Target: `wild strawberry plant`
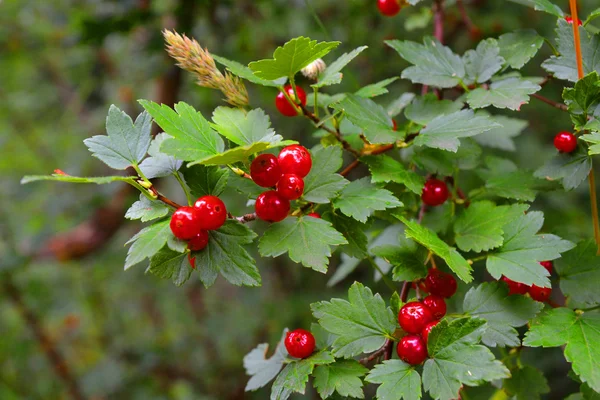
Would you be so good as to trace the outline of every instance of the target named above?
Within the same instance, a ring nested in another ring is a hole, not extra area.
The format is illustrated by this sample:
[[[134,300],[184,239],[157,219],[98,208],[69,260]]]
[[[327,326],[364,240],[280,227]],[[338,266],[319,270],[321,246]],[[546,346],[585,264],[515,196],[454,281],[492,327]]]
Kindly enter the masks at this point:
[[[590,23],[600,12],[593,12],[581,25],[572,0],[570,16],[548,0],[522,1],[557,18],[556,38],[543,38],[531,29],[485,39],[461,56],[442,43],[441,2],[434,2],[435,37],[425,37],[421,43],[399,40],[385,42],[411,65],[400,76],[416,85],[416,93],[396,93],[396,100],[384,107],[377,99],[397,77],[369,85],[353,93],[334,93],[344,68],[366,48],[362,47],[329,60],[340,42],[321,42],[300,36],[277,48],[272,57],[245,65],[209,53],[194,40],[173,32],[165,32],[168,53],[197,78],[200,86],[221,90],[228,105],[219,107],[208,117],[182,101],[172,107],[140,99],[144,111],[134,120],[113,105],[107,114],[106,133],[84,140],[92,155],[113,169],[131,171],[130,175],[75,177],[58,170],[51,176],[25,176],[23,183],[42,180],[101,184],[124,181],[141,192],[124,217],[150,223],[130,239],[125,270],[144,262],[149,273],[181,285],[195,273],[207,288],[221,275],[233,285],[260,286],[262,277],[248,248],[256,245],[262,258],[285,255],[298,264],[324,274],[334,251],[343,258],[330,283],[338,283],[357,268],[370,267],[390,288],[382,294],[357,281],[348,288],[348,297],[310,304],[316,323],[284,333],[270,357],[267,344],[260,344],[242,360],[250,378],[246,390],[253,391],[272,382],[271,399],[286,399],[293,393],[304,393],[310,377],[321,398],[364,398],[367,384],[380,400],[420,399],[426,391],[433,399],[457,399],[466,388],[492,382],[496,398],[536,399],[549,390],[543,373],[519,359],[523,347],[561,347],[582,390],[572,398],[592,399],[600,393],[600,291],[595,287],[600,278],[599,235],[592,156],[600,153],[600,34]],[[514,151],[513,140],[527,125],[515,112],[529,103],[533,95],[570,114],[574,132],[553,132],[556,155],[535,171],[527,171],[492,150]],[[573,190],[589,178],[595,238],[576,243],[544,230],[544,213],[531,204],[539,191]],[[260,104],[251,104],[245,83],[271,87],[276,108],[283,115],[314,128],[321,144],[309,149],[277,132]],[[542,63],[539,77],[522,76],[520,72],[547,40],[556,54]],[[172,178],[180,184],[188,203],[180,206],[155,187],[155,178]],[[249,201],[246,215],[232,215],[220,196],[229,186]],[[420,1],[378,0],[377,7],[389,17]],[[536,95],[545,84],[564,84],[563,104]],[[559,305],[552,294],[552,282],[566,297]],[[464,177],[478,178],[478,186],[461,187]],[[153,121],[164,131],[151,137]],[[360,165],[366,166],[362,175],[355,173]],[[343,152],[352,160],[344,164]],[[514,111],[510,116],[497,110]]]

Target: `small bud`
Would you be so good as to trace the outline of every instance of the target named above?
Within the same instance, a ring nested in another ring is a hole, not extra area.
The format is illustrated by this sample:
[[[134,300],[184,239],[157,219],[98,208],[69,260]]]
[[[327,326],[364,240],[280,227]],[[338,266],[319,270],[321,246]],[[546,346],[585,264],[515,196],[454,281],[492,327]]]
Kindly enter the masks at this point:
[[[302,74],[309,79],[316,80],[321,73],[326,69],[327,65],[323,60],[319,58],[311,63],[307,66],[301,70]]]

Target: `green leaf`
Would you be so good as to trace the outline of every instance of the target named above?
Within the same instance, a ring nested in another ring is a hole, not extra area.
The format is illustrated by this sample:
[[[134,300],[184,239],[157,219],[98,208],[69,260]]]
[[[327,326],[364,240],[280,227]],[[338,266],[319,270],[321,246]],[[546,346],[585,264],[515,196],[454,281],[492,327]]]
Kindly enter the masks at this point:
[[[270,346],[266,343],[260,344],[246,355],[243,360],[244,367],[247,375],[251,376],[245,388],[245,391],[253,391],[265,386],[276,377],[281,370],[288,353],[283,343],[285,339],[288,330],[285,329],[280,340],[277,345],[273,354],[270,358],[265,358]]]
[[[531,172],[524,170],[518,170],[515,164],[508,160],[492,157],[487,157],[485,161],[488,169],[484,169],[480,168],[477,172],[480,177],[485,181],[485,193],[489,195],[493,195],[505,198],[514,199],[524,201],[534,201],[537,191],[545,182],[533,176]]]
[[[404,93],[390,104],[387,108],[388,115],[394,117],[400,113],[404,109],[416,98],[415,94],[410,92]]]
[[[459,138],[474,136],[500,126],[499,124],[488,117],[483,115],[477,115],[471,110],[462,110],[454,113],[437,117],[430,122],[420,133],[414,140],[415,145],[420,146],[425,146],[455,152],[457,152],[460,142]]]
[[[392,77],[363,87],[356,92],[355,91],[355,95],[365,98],[370,98],[385,94],[389,92],[386,87],[398,79],[398,77]]]
[[[168,176],[177,172],[182,165],[182,161],[178,160],[174,157],[163,153],[160,150],[163,142],[169,138],[169,135],[160,132],[153,140],[148,150],[149,157],[143,160],[139,166],[144,175],[149,179]]]
[[[312,167],[310,172],[304,179],[305,186],[304,188],[303,199],[315,203],[329,203],[329,199],[335,197],[349,182],[343,177],[335,172],[341,168],[343,162],[342,155],[342,149],[338,146],[331,146],[327,147],[318,147],[311,151],[312,159]]]
[[[396,328],[396,319],[391,310],[386,306],[384,301],[379,294],[373,295],[370,289],[355,281],[349,290],[349,301],[338,299],[333,299],[329,302],[325,301],[311,304],[311,308],[314,316],[325,330],[338,336],[332,345],[333,353],[336,357],[350,358],[363,353],[370,353],[380,348],[384,343],[386,338],[390,338]]]
[[[193,197],[197,198],[207,195],[220,196],[226,188],[229,175],[228,170],[224,168],[214,167],[215,166],[209,167],[201,165],[196,165],[183,170],[183,175]]]
[[[589,312],[578,315],[575,311],[564,308],[555,308],[541,315],[533,321],[524,341],[524,345],[532,347],[554,347],[566,345],[564,352],[566,360],[572,364],[572,368],[579,378],[596,392],[600,392],[600,346],[596,345],[600,342],[600,314]]]
[[[207,120],[191,106],[183,102],[177,103],[174,110],[164,104],[160,105],[146,100],[140,100],[140,104],[150,113],[156,122],[171,138],[166,139],[162,144],[160,149],[163,153],[171,155],[179,159],[187,161],[200,161],[220,153],[224,152],[224,143],[222,139],[210,126]]]
[[[487,251],[503,244],[503,226],[523,214],[530,207],[526,205],[497,206],[493,203],[488,201],[474,202],[459,216],[454,225],[455,238],[458,248],[464,251],[472,251],[476,252]]]
[[[600,154],[600,133],[598,132],[594,132],[590,134],[585,134],[581,136],[581,139],[585,141],[591,145],[588,148],[588,153],[589,155],[593,155]]]
[[[460,279],[467,283],[471,282],[473,278],[471,274],[472,269],[470,265],[458,252],[455,248],[451,247],[443,241],[431,230],[413,221],[409,221],[403,217],[399,216],[397,218],[401,220],[407,227],[405,234],[407,238],[411,238],[425,247],[444,260],[453,272],[455,272]]]
[[[443,175],[451,175],[455,173],[456,169],[467,170],[476,168],[480,162],[482,151],[481,147],[471,138],[466,138],[461,140],[461,145],[456,153],[438,149],[422,147],[414,149],[412,160],[418,167],[431,173],[437,173]]]
[[[373,254],[381,258],[393,266],[393,281],[415,281],[424,278],[427,274],[427,270],[425,263],[427,253],[415,247],[391,245],[376,246],[371,251]]]
[[[491,39],[492,38],[480,41],[475,50],[468,50],[463,57],[466,75],[469,83],[484,83],[491,79],[493,75],[497,73],[502,67],[505,61],[503,57],[499,55],[500,51],[497,40]]]
[[[558,153],[543,166],[533,173],[536,177],[549,180],[562,180],[563,187],[567,190],[571,190],[577,188],[587,177],[592,167],[592,159],[581,145],[574,153]]]
[[[520,69],[529,61],[534,57],[544,43],[543,37],[539,36],[536,31],[528,29],[504,34],[499,37],[498,42],[500,49],[500,54],[505,60],[506,64],[515,69]]]
[[[306,383],[316,364],[327,364],[335,361],[329,352],[323,351],[312,355],[308,358],[288,364],[278,376],[273,384],[270,400],[286,400],[294,392],[305,394]]]
[[[196,258],[196,264],[201,280],[206,287],[211,286],[216,279],[219,272],[233,285],[260,286],[261,278],[254,259],[245,249],[244,245],[252,243],[257,235],[245,225],[232,220],[227,220],[223,226],[217,230],[209,231],[209,241],[207,247],[202,251],[192,253]]]
[[[124,268],[126,270],[147,258],[151,257],[164,247],[172,233],[169,226],[170,220],[166,219],[146,227],[133,236],[126,244],[132,244],[128,251]]]
[[[248,145],[235,147],[226,151],[198,161],[188,163],[188,166],[199,165],[223,165],[234,164],[240,162],[248,162],[248,159],[255,154],[273,147],[270,143],[264,142],[258,142]],[[282,146],[285,142],[281,142]]]
[[[562,18],[559,18],[556,31],[557,35],[557,49],[561,56],[552,56],[542,63],[542,67],[552,74],[557,78],[574,82],[578,82],[578,75],[574,42],[573,27]],[[600,58],[596,57],[600,49],[600,35],[589,35],[585,28],[579,27],[582,56],[584,71],[585,75],[593,71],[600,73]]]
[[[499,279],[503,275],[512,280],[530,285],[534,284],[543,287],[550,287],[549,272],[538,262],[559,258],[561,253],[573,248],[574,244],[559,237],[551,234],[536,234],[542,227],[544,221],[543,212],[534,211],[513,220],[503,227],[504,233],[504,243],[499,249],[488,256],[487,263],[487,270],[494,278]]]
[[[408,15],[404,23],[404,29],[407,31],[413,31],[419,29],[423,29],[429,26],[433,16],[433,12],[431,8],[427,7],[421,7],[416,12]]]
[[[465,67],[462,59],[448,48],[435,39],[427,36],[423,41],[423,45],[414,42],[395,40],[385,41],[386,44],[398,52],[400,56],[413,65],[402,72],[402,78],[408,79],[415,83],[419,83],[444,88],[450,88],[459,85],[465,76]]]
[[[230,171],[227,185],[246,197],[252,199],[256,199],[259,195],[265,191],[265,189],[257,185],[250,179],[245,178],[238,175]],[[306,183],[306,177],[305,180]]]
[[[369,99],[363,98],[354,94],[348,94],[345,98],[339,102],[332,104],[331,107],[339,112],[344,112],[347,119],[355,125],[363,130],[363,133],[369,142],[373,144],[388,143],[392,143],[403,138],[402,134],[393,130],[393,124],[391,119],[384,108]]]
[[[386,155],[379,155],[375,156],[365,156],[360,159],[367,164],[371,173],[371,183],[394,182],[405,185],[407,189],[416,194],[421,194],[425,180],[424,178],[413,171],[406,169],[402,163]]]
[[[132,204],[125,214],[125,218],[132,220],[140,219],[143,223],[152,220],[163,217],[168,214],[169,208],[163,203],[159,201],[152,201],[142,194],[140,194],[139,200]]]
[[[320,88],[322,87],[340,83],[342,79],[342,74],[340,71],[349,63],[363,51],[369,46],[362,46],[355,49],[349,53],[345,53],[332,63],[319,75],[317,83],[310,85],[314,88]]]
[[[51,175],[28,175],[23,177],[20,182],[22,184],[26,184],[31,182],[42,181],[55,181],[75,183],[86,183],[105,184],[120,181],[129,183],[134,181],[132,177],[120,176],[94,177],[77,177],[68,175],[56,174]]]
[[[355,219],[341,215],[333,215],[332,218],[333,227],[344,236],[348,244],[340,246],[340,250],[352,257],[363,259],[367,256],[367,248],[368,240],[365,233],[366,229],[366,225],[355,220]]]
[[[458,392],[463,384],[471,386],[479,385],[482,381],[490,381],[510,376],[508,369],[499,361],[495,357],[488,348],[477,344],[481,337],[484,320],[472,318],[463,318],[454,320],[450,324],[445,320],[440,321],[432,330],[428,338],[428,347],[430,359],[425,362],[423,373],[423,386],[431,395],[435,399],[453,399],[458,397]]]
[[[536,368],[529,366],[524,366],[524,367],[511,371],[511,377],[503,381],[503,388],[509,395],[517,400],[538,400],[541,398],[541,394],[549,393],[550,391],[547,381],[542,372]]]
[[[418,372],[414,368],[400,360],[385,360],[383,363],[376,365],[365,379],[367,382],[379,384],[376,395],[378,400],[418,400],[422,397],[421,388],[421,378]]]
[[[510,77],[508,78],[492,82],[489,86],[489,90],[482,88],[478,88],[468,93],[467,97],[467,101],[470,106],[475,109],[491,106],[502,109],[507,108],[513,110],[519,110],[522,105],[529,103],[529,95],[534,93],[540,90],[542,86],[523,78]]]
[[[265,142],[275,146],[280,143],[282,139],[281,135],[277,135],[271,127],[271,123],[269,118],[262,109],[254,109],[247,112],[239,108],[219,107],[214,110],[212,118],[215,124],[214,127],[218,132],[232,142],[241,145],[250,145],[257,142]]]
[[[358,266],[361,262],[361,259],[354,258],[342,253],[340,258],[341,260],[334,273],[331,277],[327,283],[328,288],[334,286],[349,276]]]
[[[381,189],[369,182],[369,178],[365,177],[354,181],[347,185],[341,192],[338,198],[333,201],[333,206],[338,209],[344,214],[364,223],[375,210],[383,210],[402,206],[403,204],[386,189]]]
[[[420,97],[418,97],[407,106],[404,113],[406,118],[421,125],[426,125],[437,117],[454,113],[460,111],[464,105],[461,101],[439,100],[435,94],[431,93]]]
[[[271,224],[259,242],[259,253],[265,257],[277,257],[287,252],[291,260],[319,272],[325,273],[327,269],[328,259],[331,255],[331,246],[345,244],[347,243],[346,239],[332,227],[331,223],[322,219],[305,216],[299,217],[289,217],[280,222]]]
[[[581,79],[576,82],[574,88],[565,88],[563,92],[563,98],[568,107],[568,110],[575,125],[576,130],[582,129],[588,123],[588,116],[592,115],[600,103],[600,78],[597,71],[593,71]]]
[[[486,132],[480,134],[474,137],[475,141],[484,146],[509,151],[515,151],[516,149],[514,142],[512,138],[519,136],[528,125],[528,121],[504,116],[497,115],[492,117],[494,121],[501,125]]]
[[[555,269],[560,278],[560,287],[563,294],[577,303],[600,304],[600,293],[598,290],[598,282],[600,282],[600,257],[597,256],[597,248],[593,238],[579,243],[577,247],[563,254],[561,258],[555,262]]]
[[[288,77],[276,80],[267,80],[259,78],[253,73],[251,69],[244,65],[235,61],[229,60],[225,58],[211,53],[211,56],[220,64],[226,67],[233,74],[239,77],[247,80],[253,83],[265,86],[278,87],[282,85],[286,82],[287,78]]]
[[[536,10],[545,12],[553,15],[557,17],[562,19],[564,17],[564,13],[559,6],[555,5],[549,0],[512,0],[510,1],[534,8]]]
[[[113,169],[123,170],[132,165],[137,165],[144,157],[150,145],[151,135],[151,125],[152,121],[149,115],[145,112],[140,114],[134,123],[128,115],[115,106],[111,104],[106,121],[107,135],[98,135],[84,140],[84,142],[93,156],[99,159]]]
[[[599,17],[600,17],[600,8],[597,8],[591,12],[583,23],[584,26],[586,26],[593,20]]]
[[[189,279],[193,270],[188,259],[188,253],[182,253],[174,251],[166,247],[164,247],[151,257],[149,267],[147,271],[163,279],[171,279],[176,286],[181,286]]]
[[[488,322],[482,338],[483,343],[490,347],[501,346],[517,347],[521,345],[516,327],[523,326],[543,308],[543,304],[524,296],[509,296],[507,286],[498,282],[486,282],[470,289],[465,296],[463,306],[463,312],[470,316],[483,318]]]
[[[313,374],[314,378],[314,385],[322,399],[329,398],[335,391],[341,396],[364,399],[364,394],[362,388],[363,384],[361,377],[365,375],[369,370],[355,360],[341,360],[334,363],[325,365],[320,365],[316,367]]]
[[[274,80],[283,77],[292,77],[303,68],[319,58],[323,57],[340,44],[340,42],[318,42],[305,37],[299,37],[291,40],[276,49],[273,55],[273,59],[268,59],[252,62],[248,65],[257,77],[268,80]]]

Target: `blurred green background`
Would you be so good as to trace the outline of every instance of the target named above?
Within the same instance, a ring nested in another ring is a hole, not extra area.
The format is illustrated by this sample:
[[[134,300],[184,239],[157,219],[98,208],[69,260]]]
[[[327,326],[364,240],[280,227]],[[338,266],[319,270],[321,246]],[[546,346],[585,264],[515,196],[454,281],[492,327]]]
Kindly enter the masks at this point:
[[[321,40],[340,40],[343,45],[326,61],[363,44],[370,47],[345,70],[343,84],[330,90],[351,90],[399,74],[406,65],[382,40],[397,38],[418,40],[431,32],[430,0],[409,8],[393,19],[380,16],[374,0],[0,0],[0,399],[68,399],[77,389],[90,399],[268,399],[268,389],[246,395],[242,357],[260,342],[276,343],[284,327],[308,327],[311,320],[309,303],[344,295],[352,279],[368,283],[388,297],[389,290],[373,280],[372,270],[363,266],[332,289],[325,286],[339,261],[335,255],[327,277],[291,263],[286,257],[257,260],[263,277],[263,288],[239,288],[222,281],[207,290],[194,278],[180,289],[145,273],[142,263],[124,273],[125,241],[141,228],[137,223],[123,221],[122,215],[137,196],[118,185],[100,186],[41,183],[21,186],[18,181],[25,174],[49,174],[57,167],[72,175],[99,175],[110,173],[102,163],[91,157],[81,140],[104,132],[105,115],[112,102],[132,115],[142,110],[135,100],[145,98],[160,102],[187,101],[208,117],[216,106],[223,105],[221,93],[196,86],[191,76],[178,70],[163,50],[161,30],[170,27],[194,37],[211,52],[245,63],[270,56],[275,47],[300,34]],[[513,115],[530,121],[527,129],[517,140],[517,152],[497,154],[514,159],[523,168],[537,169],[554,151],[550,140],[557,131],[571,128],[567,115],[537,101]],[[553,37],[555,18],[505,0],[465,1],[468,13],[485,38],[521,28],[534,28],[547,37]],[[554,192],[540,195],[532,207],[546,212],[546,228],[570,240],[592,236],[586,184],[571,193]],[[248,85],[252,106],[266,108],[278,133],[313,146],[313,128],[307,120],[287,119],[274,112],[274,89]],[[559,350],[544,351],[525,350],[525,359],[544,369],[554,391],[548,398],[561,399],[578,388],[565,374],[568,368]],[[475,46],[452,0],[447,2],[445,31],[448,44],[459,54]],[[400,79],[389,87],[391,93],[376,99],[385,105],[407,91],[421,91]],[[44,334],[66,361],[66,368],[49,358],[34,330]],[[526,75],[545,76],[540,64],[551,52],[546,45],[524,71]],[[244,200],[231,191],[225,201],[236,215],[246,210]],[[561,83],[550,83],[541,93],[559,101]],[[163,181],[160,189],[182,201],[178,187]],[[580,1],[583,15],[597,7],[597,0]],[[68,374],[76,389],[58,377],[57,373]],[[485,389],[472,392],[471,398],[485,398]],[[255,222],[254,228],[259,232],[265,226]],[[316,397],[310,388],[305,398]]]

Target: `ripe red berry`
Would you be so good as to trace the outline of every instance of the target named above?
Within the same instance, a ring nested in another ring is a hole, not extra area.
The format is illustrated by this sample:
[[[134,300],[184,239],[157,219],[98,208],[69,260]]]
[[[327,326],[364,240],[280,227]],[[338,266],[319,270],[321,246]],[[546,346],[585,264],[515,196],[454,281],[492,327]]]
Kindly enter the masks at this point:
[[[286,218],[290,210],[290,202],[275,191],[267,191],[258,196],[255,205],[255,210],[258,217],[263,220],[270,222],[279,222]]]
[[[276,98],[275,103],[277,108],[282,115],[292,117],[299,115],[295,107],[291,105],[287,98],[285,96],[283,92],[279,92]],[[284,89],[290,98],[297,104],[306,105],[306,94],[304,90],[300,87],[296,85],[297,96],[294,95],[293,89],[291,85],[285,85]]]
[[[443,297],[448,298],[454,295],[457,289],[457,283],[455,278],[450,274],[442,271],[436,268],[429,269],[427,277],[425,279],[425,286],[427,290],[430,294],[437,295]]]
[[[287,333],[285,339],[284,343],[287,350],[290,356],[297,358],[305,358],[309,356],[314,352],[315,346],[315,339],[312,333],[306,330],[302,329],[297,329]]]
[[[188,248],[192,251],[199,251],[204,249],[207,245],[209,240],[209,236],[207,231],[205,230],[201,230],[200,233],[195,236],[188,241]]]
[[[518,294],[522,295],[528,292],[529,288],[529,286],[525,284],[518,282],[516,282],[504,276],[501,279],[508,285],[509,291],[509,295],[513,295]]]
[[[422,363],[426,360],[428,356],[426,344],[420,336],[416,335],[407,335],[402,338],[399,342],[397,346],[397,353],[400,359],[409,364],[414,365],[418,365]]]
[[[539,286],[533,285],[529,289],[529,293],[532,299],[533,299],[540,302],[546,302],[550,297],[552,290],[551,288],[537,287]]]
[[[567,23],[572,24],[573,24],[573,18],[570,16],[565,16],[564,18]],[[578,23],[578,25],[581,26],[584,24],[582,22],[579,18]]]
[[[439,321],[436,320],[427,324],[421,333],[421,335],[425,344],[426,345],[427,345],[428,339],[428,337],[433,327],[437,325]]]
[[[436,179],[429,179],[425,184],[423,189],[421,198],[423,202],[427,205],[432,206],[437,206],[443,204],[447,200],[449,196],[449,192],[447,186],[443,181]]]
[[[428,307],[419,302],[409,302],[402,306],[398,315],[398,320],[401,327],[405,332],[416,334],[421,332],[428,323],[434,320],[434,316]]]
[[[555,136],[554,141],[554,145],[556,149],[560,152],[566,153],[570,153],[574,151],[577,147],[577,139],[572,133],[568,132],[560,132]]]
[[[309,173],[312,166],[312,161],[311,156],[307,149],[300,145],[291,145],[282,149],[278,157],[280,167],[283,174],[295,174],[303,179]]]
[[[321,216],[319,213],[313,212],[306,215],[310,216],[308,217],[319,218],[320,220]]]
[[[436,320],[440,320],[446,313],[447,307],[444,298],[440,296],[434,295],[429,295],[422,300],[423,304],[427,306]]]
[[[553,271],[553,262],[551,261],[543,261],[539,263],[546,268],[547,272],[548,271],[551,275]]]
[[[197,211],[198,219],[200,228],[206,230],[214,230],[220,228],[224,223],[227,217],[227,212],[226,207],[222,200],[215,196],[209,195],[200,197],[195,203],[194,207]]]
[[[302,195],[304,188],[304,183],[303,179],[298,176],[294,174],[283,174],[277,185],[277,190],[280,195],[285,198],[289,200],[294,200],[298,199]]]
[[[196,208],[185,206],[176,210],[171,217],[170,226],[171,230],[175,237],[184,240],[189,240],[198,234],[201,229],[199,226],[199,218]]]
[[[282,174],[277,157],[271,154],[261,154],[252,161],[250,168],[250,174],[254,182],[261,187],[271,187],[275,186],[281,177]]]
[[[399,2],[399,0],[378,0],[377,5],[381,13],[382,14],[389,17],[394,16],[401,10],[401,6]]]

